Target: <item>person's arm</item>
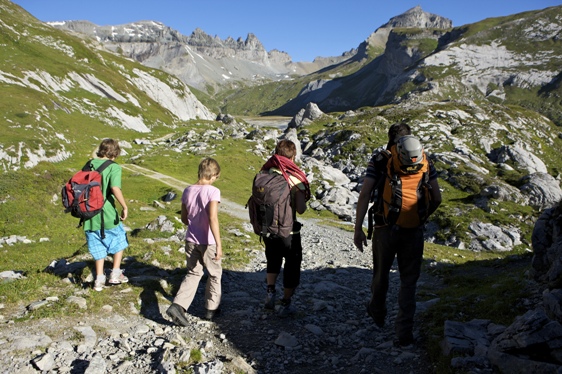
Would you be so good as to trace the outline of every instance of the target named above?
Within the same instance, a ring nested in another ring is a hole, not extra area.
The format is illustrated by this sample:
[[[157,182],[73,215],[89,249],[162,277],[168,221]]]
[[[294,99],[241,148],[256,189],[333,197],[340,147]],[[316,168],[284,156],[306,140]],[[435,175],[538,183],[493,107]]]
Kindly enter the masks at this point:
[[[209,203],[209,219],[210,229],[215,239],[216,244],[216,248],[215,261],[219,261],[222,257],[223,253],[222,252],[222,246],[221,242],[218,215],[218,209],[219,201],[214,200]]]
[[[121,220],[125,221],[128,215],[128,208],[125,201],[124,197],[120,188],[116,186],[112,186],[114,187],[111,187],[111,191],[114,196],[121,206],[122,207]]]
[[[305,197],[305,192],[297,187],[296,185],[294,188],[296,190],[294,194],[294,199],[296,212],[299,214],[303,214],[306,210],[307,209]]]
[[[429,215],[430,215],[435,212],[441,203],[442,202],[442,198],[440,189],[438,183],[437,178],[429,180],[429,184],[431,187],[430,193],[431,195],[430,205],[428,211]]]
[[[356,210],[355,224],[354,237],[354,243],[357,248],[362,252],[363,250],[363,246],[367,246],[367,239],[365,234],[363,230],[363,224],[365,216],[368,210],[369,203],[372,190],[375,184],[375,179],[367,177],[364,180],[359,196],[357,203]]]
[[[181,210],[181,221],[186,225],[188,225],[188,210],[185,204],[182,201]]]

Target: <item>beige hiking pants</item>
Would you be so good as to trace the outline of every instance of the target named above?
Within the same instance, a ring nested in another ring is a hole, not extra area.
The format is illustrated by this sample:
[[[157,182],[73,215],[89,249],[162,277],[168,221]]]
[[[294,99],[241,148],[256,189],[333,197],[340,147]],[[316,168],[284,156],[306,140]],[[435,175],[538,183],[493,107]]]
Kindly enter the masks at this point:
[[[187,311],[192,302],[198,287],[200,281],[206,268],[209,276],[206,283],[205,298],[205,307],[209,310],[215,310],[219,307],[222,293],[221,286],[222,268],[221,261],[214,261],[216,250],[216,245],[200,245],[189,242],[186,242],[187,269],[187,273],[182,282],[173,302],[180,305]]]

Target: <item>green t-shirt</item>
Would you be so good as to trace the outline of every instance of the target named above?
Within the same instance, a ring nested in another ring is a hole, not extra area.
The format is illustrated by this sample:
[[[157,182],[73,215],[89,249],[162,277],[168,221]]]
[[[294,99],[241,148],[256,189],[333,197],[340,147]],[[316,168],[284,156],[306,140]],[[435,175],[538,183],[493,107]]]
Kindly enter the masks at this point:
[[[85,231],[101,230],[101,214],[104,214],[104,229],[110,229],[120,225],[120,216],[115,205],[115,198],[111,191],[111,187],[117,187],[121,188],[121,182],[122,168],[118,164],[114,163],[106,168],[102,173],[102,187],[106,200],[104,204],[103,212],[84,222],[83,226]],[[107,160],[105,159],[96,159],[98,158],[92,160],[92,164],[95,170],[96,169]]]

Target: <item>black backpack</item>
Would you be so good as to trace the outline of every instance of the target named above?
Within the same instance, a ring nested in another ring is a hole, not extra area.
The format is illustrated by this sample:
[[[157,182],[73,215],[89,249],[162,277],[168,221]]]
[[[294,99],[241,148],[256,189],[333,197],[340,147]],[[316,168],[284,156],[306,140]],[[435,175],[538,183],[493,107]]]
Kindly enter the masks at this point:
[[[255,233],[261,237],[275,237],[286,238],[290,237],[293,227],[294,220],[291,205],[291,200],[290,187],[283,175],[275,172],[270,174],[268,171],[262,171],[255,176],[252,186],[252,194],[249,199],[246,206],[249,210],[249,217]]]

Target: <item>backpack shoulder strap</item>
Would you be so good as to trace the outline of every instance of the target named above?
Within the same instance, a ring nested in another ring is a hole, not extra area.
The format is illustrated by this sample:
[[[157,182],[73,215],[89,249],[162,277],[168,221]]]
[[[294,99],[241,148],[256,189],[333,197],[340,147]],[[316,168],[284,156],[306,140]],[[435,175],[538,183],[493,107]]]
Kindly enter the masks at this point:
[[[93,170],[92,163],[93,159],[89,159],[81,170],[84,171],[89,171]]]
[[[114,163],[115,162],[111,160],[107,160],[97,168],[96,171],[101,174],[107,167]]]
[[[376,173],[374,186],[371,192],[370,198],[370,202],[375,202],[378,198],[382,196],[382,191],[381,189],[386,179],[388,173],[387,170],[389,161],[392,156],[391,152],[387,150],[382,150],[376,157],[374,163]]]

